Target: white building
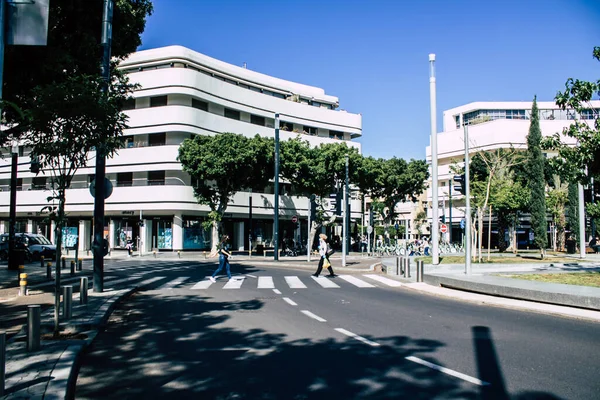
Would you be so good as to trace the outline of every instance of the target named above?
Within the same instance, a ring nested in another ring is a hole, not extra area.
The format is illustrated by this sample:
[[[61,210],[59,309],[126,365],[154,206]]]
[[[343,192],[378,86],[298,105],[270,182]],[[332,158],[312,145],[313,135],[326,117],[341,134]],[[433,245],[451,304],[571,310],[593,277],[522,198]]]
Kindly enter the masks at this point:
[[[323,89],[276,78],[223,62],[180,46],[171,46],[137,52],[121,63],[120,68],[129,75],[130,81],[142,85],[126,108],[129,128],[124,132],[126,146],[113,158],[107,159],[106,176],[113,183],[114,191],[105,204],[105,233],[109,238],[111,248],[123,248],[125,238],[138,239],[142,250],[200,250],[210,248],[210,235],[200,227],[209,212],[208,207],[199,205],[193,194],[190,177],[176,160],[179,146],[184,139],[199,135],[213,135],[223,132],[274,137],[274,115],[279,112],[281,123],[280,138],[284,140],[300,135],[314,145],[342,141],[360,150],[360,144],[351,140],[362,135],[362,115],[339,110],[339,98],[325,94]],[[252,214],[252,229],[255,240],[268,245],[273,235],[273,187],[262,193],[237,193],[225,212],[224,229],[232,236],[234,249],[248,248],[249,222]],[[48,182],[42,173],[36,177],[29,172],[28,148],[19,148],[22,163],[18,171],[17,216],[16,232],[41,232],[53,239],[53,228],[44,222],[40,211],[46,204]],[[88,250],[92,239],[93,199],[88,189],[95,167],[93,161],[88,168],[78,171],[67,194],[66,210],[72,232],[79,234],[79,250]],[[308,200],[289,193],[290,187],[284,183],[280,187],[280,238],[306,239]],[[8,233],[10,166],[10,156],[0,160],[0,231]],[[360,203],[357,199],[352,205],[352,218],[360,218]],[[290,221],[294,215],[300,220],[299,228]],[[10,149],[3,149],[5,156]]]
[[[465,146],[464,137],[464,126],[468,126],[469,144],[469,153],[471,157],[477,152],[511,147],[527,149],[527,137],[530,125],[532,101],[525,102],[475,102],[444,111],[443,116],[443,131],[437,134],[438,157],[438,182],[439,216],[444,215],[446,220],[453,228],[453,241],[460,241],[460,222],[464,217],[464,197],[451,188],[454,174],[449,168],[453,165],[464,165]],[[540,117],[540,127],[543,136],[549,136],[561,132],[577,119],[591,122],[594,118],[592,109],[579,116],[571,110],[563,111],[553,102],[542,101],[537,103]],[[428,188],[427,197],[429,218],[431,218],[432,191]],[[431,163],[431,147],[427,146],[426,151],[427,162]],[[452,190],[452,221],[450,221],[450,211],[449,196]],[[600,108],[600,101],[593,101],[591,106],[595,109]],[[568,142],[565,136],[562,141]],[[431,188],[431,178],[428,186]]]

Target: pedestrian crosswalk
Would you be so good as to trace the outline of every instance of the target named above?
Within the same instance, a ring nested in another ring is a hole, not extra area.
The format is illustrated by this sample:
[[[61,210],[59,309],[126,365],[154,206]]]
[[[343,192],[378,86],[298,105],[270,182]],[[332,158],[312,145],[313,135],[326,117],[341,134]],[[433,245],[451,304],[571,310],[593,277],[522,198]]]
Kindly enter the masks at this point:
[[[398,287],[403,284],[395,280],[374,274],[360,275],[362,276],[350,275],[338,275],[334,279],[326,277],[316,277],[312,276],[308,277],[290,276],[275,278],[272,276],[260,276],[256,277],[240,276],[235,276],[230,280],[223,277],[215,282],[211,281],[208,275],[199,281],[194,281],[189,277],[177,277],[167,282],[163,282],[157,289],[169,290],[175,288],[179,289],[200,290],[226,289],[225,290],[246,288],[263,289],[274,289],[278,288],[303,289],[315,288],[332,289],[339,289],[345,286],[363,288],[388,287]]]

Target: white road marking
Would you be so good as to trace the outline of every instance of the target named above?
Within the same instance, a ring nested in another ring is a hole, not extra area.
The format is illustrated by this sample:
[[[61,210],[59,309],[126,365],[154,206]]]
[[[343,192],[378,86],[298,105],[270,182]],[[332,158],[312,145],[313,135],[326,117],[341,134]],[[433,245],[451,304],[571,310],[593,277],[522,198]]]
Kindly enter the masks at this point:
[[[346,330],[342,328],[335,328],[336,331],[345,335],[353,338],[371,346],[376,347],[380,346],[380,344],[369,340],[352,332]]]
[[[257,278],[257,276],[249,274],[246,275],[246,276],[254,278]]]
[[[313,281],[314,280],[320,285],[324,288],[339,288],[339,286],[332,281],[331,278],[319,277],[312,277]]]
[[[407,360],[420,364],[441,372],[475,384],[481,386],[486,386],[491,384],[489,383],[456,371],[437,365],[413,356],[406,357]]]
[[[287,297],[283,297],[283,300],[289,304],[293,306],[297,306],[297,302],[296,304],[294,301]]]
[[[374,274],[365,274],[367,275],[362,275],[364,276],[377,281],[391,287],[400,287],[404,285],[400,282],[387,278]]]
[[[174,279],[157,288],[157,290],[164,290],[164,289],[168,290],[172,290],[175,286],[179,285],[189,278],[187,277],[181,277]]]
[[[150,278],[139,283],[134,286],[141,287],[142,287],[159,280],[165,279],[167,277],[161,276],[156,276],[158,277]],[[118,281],[110,282],[111,284],[120,283],[127,280],[120,280],[122,281]],[[108,291],[111,290],[117,290],[113,288],[106,288],[104,289]]]
[[[239,289],[244,281],[244,278],[235,278],[237,279],[232,279],[227,282],[224,286],[223,289]]]
[[[314,319],[320,322],[326,322],[326,320],[318,316],[307,310],[301,310],[301,312],[309,317]]]
[[[258,277],[258,284],[257,288],[260,289],[273,289],[275,288],[273,280],[273,278],[269,276],[260,276],[262,277]]]
[[[280,291],[277,289],[273,289],[273,292],[276,294],[280,295],[282,294],[281,291]]]
[[[206,279],[205,280],[197,282],[194,286],[191,287],[191,290],[195,290],[208,289],[213,283],[214,282],[210,281],[208,276],[204,278]]]
[[[285,279],[289,287],[293,289],[307,288],[305,284],[296,276],[286,276]]]
[[[357,278],[351,275],[339,275],[339,279],[340,278],[356,286],[361,288],[370,287],[376,287],[376,286]]]

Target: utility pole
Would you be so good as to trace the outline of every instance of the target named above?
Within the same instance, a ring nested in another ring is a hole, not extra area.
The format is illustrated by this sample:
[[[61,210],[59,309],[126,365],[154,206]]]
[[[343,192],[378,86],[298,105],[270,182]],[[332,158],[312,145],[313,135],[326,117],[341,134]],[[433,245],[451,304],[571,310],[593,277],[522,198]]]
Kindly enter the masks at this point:
[[[345,174],[346,172],[343,194],[344,207],[343,212],[343,231],[342,254],[342,266],[345,267],[346,265],[346,258],[348,247],[347,239],[348,239],[348,211],[348,169],[349,159],[347,154],[345,160]]]
[[[431,233],[432,247],[432,265],[439,265],[439,239],[438,200],[438,168],[437,135],[436,110],[436,88],[435,65],[435,54],[429,54],[430,72],[430,108],[431,130],[431,143],[432,175],[432,183],[431,187],[432,193],[432,229]]]
[[[103,261],[104,253],[104,227],[105,197],[106,189],[105,181],[106,157],[104,145],[99,145],[96,149],[95,184],[94,217],[93,274],[93,286],[95,293],[103,292],[104,280],[104,265]],[[110,79],[110,64],[112,32],[113,0],[104,0],[102,31],[102,37],[101,42],[103,49],[103,54],[101,66],[101,71],[103,82],[101,90],[104,95],[107,96]]]
[[[452,244],[452,226],[453,228],[452,221],[452,191],[453,181],[449,179],[448,183],[449,191],[449,220],[447,224],[448,224],[449,228],[449,243]]]
[[[279,115],[277,112],[275,115],[275,151],[274,194],[274,231],[273,235],[274,239],[274,260],[277,261],[279,260],[278,254],[279,246],[278,234],[279,230],[279,160]]]
[[[470,194],[470,177],[469,154],[469,143],[468,128],[466,124],[464,124],[465,159],[465,201],[466,199],[465,215],[465,274],[470,275],[472,271],[471,264],[471,217]]]

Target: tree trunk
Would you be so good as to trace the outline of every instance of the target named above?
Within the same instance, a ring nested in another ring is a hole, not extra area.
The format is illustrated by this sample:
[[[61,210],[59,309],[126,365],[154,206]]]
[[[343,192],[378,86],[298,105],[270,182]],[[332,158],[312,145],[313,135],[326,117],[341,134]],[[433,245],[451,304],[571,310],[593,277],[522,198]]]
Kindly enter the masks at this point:
[[[478,219],[477,226],[478,224],[478,237],[477,235],[478,247],[477,251],[478,258],[478,262],[481,263],[482,262],[482,258],[483,228],[483,219],[484,211],[483,207],[478,207],[477,211]]]
[[[211,253],[215,253],[217,250],[217,246],[219,242],[219,238],[220,224],[215,218],[212,222],[213,222],[212,227],[212,242]]]
[[[64,190],[59,190],[58,201],[59,201],[57,215],[55,231],[56,245],[56,252],[55,295],[54,326],[54,336],[58,335],[60,331],[59,314],[61,290],[62,246],[62,231],[64,224],[64,213],[65,201]]]
[[[487,260],[489,263],[490,259],[490,255],[491,239],[491,234],[492,214],[492,207],[490,204],[489,208],[489,212],[488,229],[488,251]]]

